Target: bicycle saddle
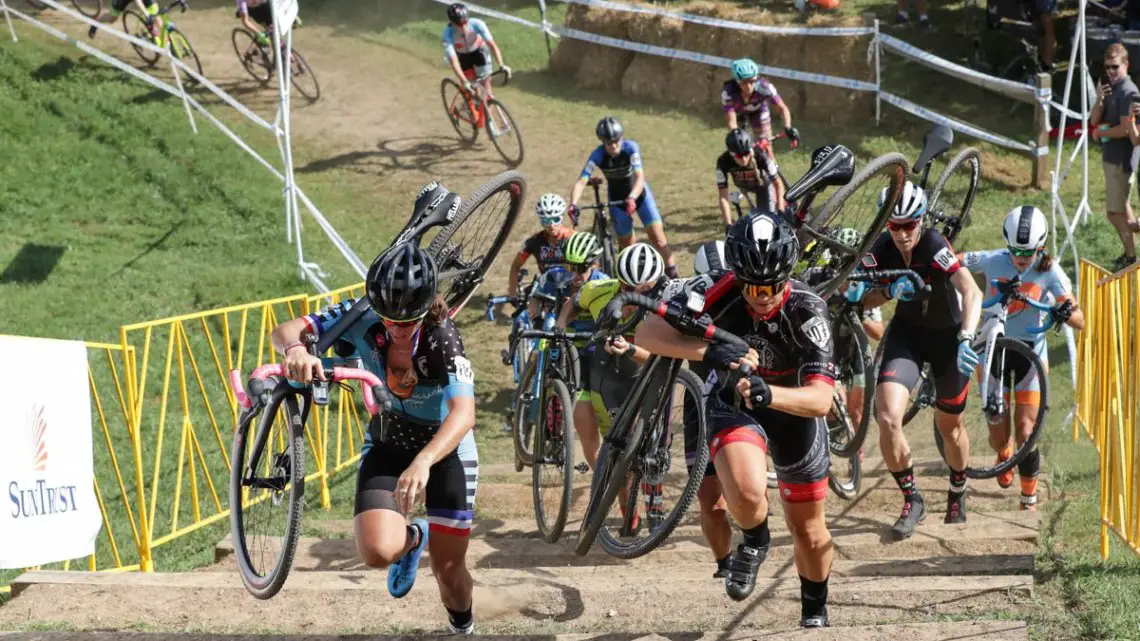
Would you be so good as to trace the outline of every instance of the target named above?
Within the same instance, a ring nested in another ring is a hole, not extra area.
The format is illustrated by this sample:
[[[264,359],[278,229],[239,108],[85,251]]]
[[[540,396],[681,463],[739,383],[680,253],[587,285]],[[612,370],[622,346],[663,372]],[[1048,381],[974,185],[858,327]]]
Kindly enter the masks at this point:
[[[451,192],[437,182],[433,181],[423,187],[415,201],[412,220],[419,221],[416,225],[421,225],[427,222],[441,224],[453,221],[461,203],[460,195]]]
[[[789,201],[796,201],[806,194],[832,186],[842,186],[850,182],[854,175],[856,164],[854,154],[848,149],[841,145],[828,145],[815,150],[812,155],[811,168],[787,191],[785,198]]]
[[[912,173],[918,173],[936,157],[948,150],[951,146],[953,141],[953,131],[945,125],[936,124],[924,134],[923,146],[917,159],[912,168]]]

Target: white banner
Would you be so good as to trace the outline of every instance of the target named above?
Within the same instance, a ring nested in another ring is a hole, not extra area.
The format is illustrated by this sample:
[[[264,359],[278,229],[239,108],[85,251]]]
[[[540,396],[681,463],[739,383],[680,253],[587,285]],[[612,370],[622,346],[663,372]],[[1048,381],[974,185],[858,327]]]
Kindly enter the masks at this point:
[[[298,0],[272,0],[272,9],[274,13],[274,26],[280,38],[284,38],[285,34],[289,32],[299,12]]]
[[[0,568],[23,568],[92,555],[102,524],[101,511],[94,492],[92,422],[87,353],[83,342],[0,335],[0,415],[0,487],[4,506],[0,513]]]

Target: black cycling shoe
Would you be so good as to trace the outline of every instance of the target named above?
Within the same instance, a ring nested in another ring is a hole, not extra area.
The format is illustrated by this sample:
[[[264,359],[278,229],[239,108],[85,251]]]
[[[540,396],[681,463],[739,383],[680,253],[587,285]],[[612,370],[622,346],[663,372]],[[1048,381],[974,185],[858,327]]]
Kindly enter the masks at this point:
[[[769,546],[758,548],[751,547],[741,543],[734,554],[729,559],[725,576],[726,594],[735,601],[743,601],[751,595],[755,587],[758,570],[768,554]]]
[[[821,628],[830,627],[830,624],[827,612],[825,607],[821,613],[813,616],[806,616],[801,619],[801,628]]]
[[[944,523],[949,524],[958,524],[967,522],[966,511],[966,495],[963,493],[954,499],[948,496],[948,500]]]
[[[917,525],[924,521],[926,514],[924,502],[923,498],[918,498],[905,501],[901,514],[892,527],[892,532],[897,540],[905,539],[912,536]]]

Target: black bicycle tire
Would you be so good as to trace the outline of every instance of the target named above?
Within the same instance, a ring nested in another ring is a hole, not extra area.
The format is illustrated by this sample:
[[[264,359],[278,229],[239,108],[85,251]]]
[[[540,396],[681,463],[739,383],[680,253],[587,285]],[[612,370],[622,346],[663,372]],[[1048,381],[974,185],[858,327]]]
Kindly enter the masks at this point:
[[[524,418],[523,411],[529,408],[524,407],[523,399],[531,385],[530,381],[537,373],[537,358],[533,358],[525,365],[516,394],[514,413],[512,420],[512,440],[516,458],[529,468],[533,463],[533,451],[526,448],[534,440],[526,438],[522,431]],[[536,398],[533,402],[538,402],[541,400]]]
[[[1024,443],[1017,447],[1009,459],[989,468],[980,469],[967,466],[965,473],[968,478],[978,480],[990,479],[1010,470],[1021,462],[1028,453],[1034,449],[1041,434],[1049,408],[1048,403],[1048,373],[1038,355],[1024,342],[1003,336],[995,340],[995,350],[1007,350],[1017,353],[1028,360],[1041,375],[1040,388],[1040,405],[1033,429]],[[945,460],[944,441],[934,423],[934,435],[940,456]]]
[[[855,431],[844,448],[832,448],[829,438],[829,446],[832,455],[841,458],[849,458],[856,455],[863,446],[869,431],[872,405],[868,400],[874,393],[874,387],[868,383],[874,380],[869,371],[874,367],[875,363],[873,359],[871,363],[864,363],[864,400],[858,422]],[[869,346],[869,340],[861,323],[851,323],[849,314],[844,313],[838,321],[846,324],[858,351],[859,359],[866,353]]]
[[[897,152],[891,152],[877,157],[863,167],[849,183],[841,187],[824,202],[817,215],[813,216],[809,224],[813,230],[817,230],[827,224],[842,207],[845,201],[854,193],[882,171],[888,171],[893,166],[897,185],[895,198],[883,205],[875,218],[864,234],[862,244],[846,266],[838,271],[827,281],[813,288],[819,295],[825,299],[838,291],[851,271],[856,267],[878,237],[885,225],[890,211],[901,194],[909,166],[906,157]]]
[[[272,79],[273,75],[270,62],[265,55],[264,50],[258,46],[257,49],[261,56],[264,63],[265,76],[260,76],[253,71],[250,67],[251,63],[247,64],[244,56],[250,45],[257,45],[254,35],[244,28],[239,27],[233,29],[231,33],[231,43],[239,62],[249,75],[263,86],[266,86]],[[237,40],[239,34],[248,39],[249,43],[244,50],[239,47]]]
[[[480,282],[494,265],[507,238],[510,234],[526,196],[526,179],[516,170],[507,170],[495,176],[475,190],[470,197],[463,202],[454,220],[440,231],[430,244],[427,251],[435,257],[439,257],[447,247],[448,242],[462,225],[490,198],[501,191],[506,190],[513,200],[507,211],[501,227],[487,252],[478,270],[477,278]],[[478,283],[468,291],[449,292],[445,298],[453,317],[463,307],[478,288]],[[439,268],[446,269],[446,265]]]
[[[574,442],[573,403],[569,389],[564,381],[556,378],[549,378],[546,382],[552,393],[558,396],[563,408],[562,430],[564,435],[562,440],[563,470],[564,474],[562,492],[557,515],[552,525],[547,523],[543,515],[545,511],[541,497],[542,488],[541,479],[541,465],[536,459],[532,467],[532,491],[535,509],[536,524],[542,539],[548,543],[556,543],[562,534],[568,517],[569,507],[572,496],[574,469]],[[546,410],[545,401],[540,411],[540,421],[535,433],[533,452],[541,453],[545,444],[544,414]]]
[[[195,50],[186,35],[176,27],[172,27],[168,36],[168,49],[173,57],[175,54],[173,50],[174,44],[174,35],[180,37],[188,50],[194,62],[193,70],[200,76],[204,76],[200,60]],[[195,85],[199,82],[192,77],[183,80]],[[179,58],[185,65],[185,58]]]
[[[857,454],[842,460],[847,461],[850,470],[849,475],[850,479],[848,483],[841,483],[833,471],[829,468],[828,477],[829,488],[838,496],[846,500],[852,500],[857,496],[861,488],[861,481],[862,477],[861,464],[861,457]]]
[[[608,555],[623,559],[634,559],[645,555],[659,547],[673,532],[690,507],[700,488],[709,460],[710,453],[707,444],[707,418],[705,414],[701,394],[703,383],[695,373],[687,369],[678,369],[673,384],[679,383],[686,389],[686,393],[692,393],[697,408],[698,438],[699,447],[696,458],[689,472],[688,480],[678,500],[659,529],[643,539],[639,539],[632,545],[625,545],[611,535],[608,528],[602,527],[599,533],[599,542]],[[630,494],[636,510],[636,488],[632,488]]]
[[[247,590],[255,597],[263,600],[271,598],[280,591],[288,577],[300,535],[304,505],[305,459],[304,424],[307,413],[295,408],[297,395],[291,392],[281,396],[274,395],[256,423],[258,430],[268,421],[270,425],[275,421],[277,409],[284,405],[291,432],[290,437],[292,487],[289,493],[290,501],[284,541],[273,570],[265,577],[260,577],[253,569],[244,537],[244,528],[241,504],[242,485],[241,477],[245,468],[245,446],[251,434],[249,428],[252,420],[242,429],[235,430],[234,445],[231,454],[230,497],[231,537],[240,577]]]
[[[503,148],[499,145],[498,136],[490,135],[490,131],[488,131],[492,144],[503,158],[507,161],[509,167],[513,168],[519,166],[522,162],[525,156],[525,148],[520,129],[504,104],[494,98],[487,101],[487,126],[489,127],[493,120],[491,113],[491,108],[498,108],[506,120],[509,121],[511,129],[515,134],[518,141],[518,148],[519,150],[517,159],[513,159],[506,154]]]
[[[449,121],[462,141],[468,144],[472,144],[477,140],[480,128],[473,123],[466,123],[471,129],[472,133],[467,137],[460,128],[460,120],[452,116],[450,109],[450,104],[447,94],[448,85],[452,86],[457,94],[462,94],[461,87],[451,78],[444,77],[441,82],[440,89],[441,99]]]
[[[94,0],[95,8],[94,12],[87,11],[82,7],[87,3],[80,2],[80,0],[71,0],[71,3],[76,10],[83,15],[90,18],[94,18],[101,14],[103,10],[103,5],[102,0]]]
[[[292,72],[290,68],[290,82],[293,87],[297,88],[298,92],[308,100],[310,104],[314,103],[320,99],[321,95],[320,84],[311,66],[303,56],[294,48],[292,53],[298,62],[312,80],[315,91],[314,95],[308,95],[295,80],[296,76]]]
[[[146,21],[138,12],[132,9],[128,9],[123,12],[121,20],[123,29],[127,35],[145,40],[149,40],[149,32],[146,38],[133,33],[129,30],[127,21],[129,17],[133,18],[145,27]],[[154,53],[152,58],[148,58],[146,54],[151,52],[146,49],[142,49],[133,43],[131,43],[131,47],[142,60],[150,67],[155,66],[161,54]]]
[[[951,176],[956,170],[970,159],[974,160],[971,183],[964,205],[964,213],[957,214],[958,224],[954,232],[945,235],[948,241],[953,244],[962,230],[969,224],[969,216],[980,180],[981,164],[980,152],[977,148],[967,147],[959,152],[947,165],[940,174],[931,193],[929,209],[937,212],[938,201],[946,184]]]

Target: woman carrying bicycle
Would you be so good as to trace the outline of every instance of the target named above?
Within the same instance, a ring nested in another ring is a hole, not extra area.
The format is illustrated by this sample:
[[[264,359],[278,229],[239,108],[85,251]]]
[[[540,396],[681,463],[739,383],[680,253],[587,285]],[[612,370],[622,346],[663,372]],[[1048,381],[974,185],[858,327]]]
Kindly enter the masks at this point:
[[[885,461],[905,499],[901,514],[891,528],[896,538],[908,538],[926,515],[925,502],[916,485],[908,443],[902,431],[902,420],[914,387],[926,363],[930,365],[936,388],[935,424],[946,444],[946,460],[950,469],[945,523],[965,523],[965,499],[969,442],[962,415],[966,405],[970,374],[979,361],[971,346],[978,325],[982,293],[967,270],[961,270],[961,263],[950,244],[937,229],[922,225],[928,202],[922,189],[907,180],[897,204],[888,217],[887,230],[876,240],[861,262],[866,269],[913,269],[931,288],[930,300],[914,300],[916,292],[911,280],[901,278],[891,284],[887,292],[869,292],[865,282],[851,282],[845,294],[850,303],[863,302],[865,309],[873,309],[893,298],[899,302],[887,329],[875,395],[876,420],[880,428],[880,448]],[[889,187],[880,194],[879,207],[883,206]]]
[[[725,241],[725,257],[730,271],[706,292],[704,309],[720,328],[743,338],[752,348],[747,350],[730,343],[710,343],[682,334],[664,321],[650,315],[635,334],[638,346],[663,356],[704,362],[711,371],[705,385],[710,452],[731,516],[743,528],[743,540],[727,563],[725,586],[728,597],[741,602],[753,592],[759,567],[766,558],[771,540],[768,523],[766,452],[771,453],[779,483],[779,492],[795,549],[795,559],[801,586],[801,626],[811,628],[829,626],[826,606],[833,547],[824,516],[830,458],[827,429],[822,420],[831,409],[836,375],[829,315],[826,303],[805,284],[790,278],[801,248],[794,230],[782,217],[756,212],[733,223]],[[735,371],[745,364],[751,369],[751,376],[732,383]]]
[[[998,293],[992,282],[1019,279],[1018,291],[1028,298],[1056,305],[1050,313],[1055,324],[1066,324],[1079,331],[1084,327],[1083,312],[1076,306],[1069,278],[1044,248],[1048,233],[1048,222],[1043,212],[1029,204],[1012,209],[1004,220],[1003,233],[1007,247],[997,250],[966,252],[961,256],[962,264],[971,272],[983,274],[991,295]],[[1004,365],[1015,373],[1013,424],[1018,445],[1023,444],[1033,430],[1040,403],[1040,378],[1033,374],[1027,359],[1006,350]],[[1048,351],[1044,334],[1033,334],[1027,330],[1042,324],[1044,313],[1013,300],[1009,307],[1005,328],[1005,336],[1027,343],[1039,357],[1043,366],[1048,368]],[[1021,484],[1020,508],[1024,510],[1036,510],[1037,477],[1040,470],[1040,454],[1035,447],[1017,466]],[[998,462],[1004,462],[1012,456],[1010,415],[989,416],[990,447],[998,453]],[[988,384],[995,389],[1002,377],[1000,371],[992,371],[1003,362],[1000,354],[995,354]],[[997,476],[998,485],[1006,489],[1013,484],[1013,469]],[[1008,407],[1009,391],[1003,388]]]
[[[548,193],[539,198],[535,206],[535,213],[543,229],[525,240],[510,267],[510,273],[508,281],[508,297],[518,297],[519,274],[528,259],[533,256],[537,264],[540,276],[545,275],[551,268],[564,268],[566,263],[565,254],[566,242],[574,232],[571,228],[565,225],[566,202],[558,194]],[[553,284],[543,277],[539,290],[550,295],[556,295]],[[532,299],[527,310],[531,318],[538,318],[540,302]]]
[[[408,242],[388,249],[375,259],[367,273],[366,286],[371,309],[344,333],[340,341],[348,343],[366,368],[385,381],[394,407],[372,420],[364,440],[357,481],[354,532],[358,553],[370,568],[388,568],[388,589],[393,596],[400,599],[412,589],[423,550],[429,547],[432,569],[454,633],[472,633],[472,579],[465,564],[478,478],[478,456],[472,430],[475,424],[474,377],[471,364],[465,355],[462,337],[449,316],[446,304],[437,293],[438,270],[430,254]],[[313,314],[286,322],[272,330],[273,347],[282,353],[289,379],[306,383],[323,375],[321,360],[304,350],[303,334],[321,335],[335,326],[356,301],[348,300]],[[408,521],[406,516],[420,499],[426,503],[427,518]]]

